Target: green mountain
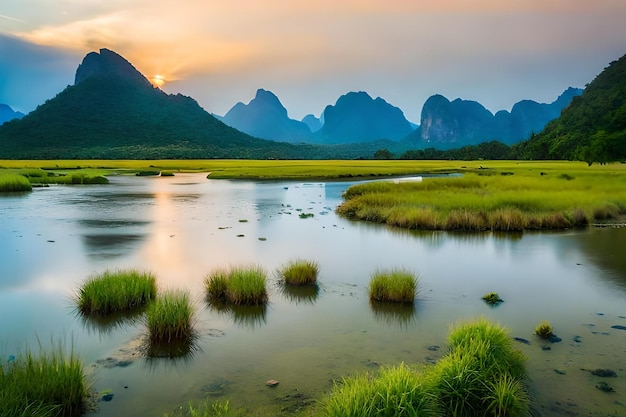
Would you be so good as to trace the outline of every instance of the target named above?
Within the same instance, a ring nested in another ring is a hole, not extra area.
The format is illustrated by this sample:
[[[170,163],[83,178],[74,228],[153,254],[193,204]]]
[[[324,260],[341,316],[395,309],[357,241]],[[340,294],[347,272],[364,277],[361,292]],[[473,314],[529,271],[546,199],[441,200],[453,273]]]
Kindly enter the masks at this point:
[[[513,150],[523,159],[558,159],[583,160],[589,163],[597,162],[626,161],[626,54],[618,60],[611,63],[586,87],[582,95],[574,98],[569,106],[563,110],[560,116],[548,124],[542,132],[515,146]]]
[[[179,94],[169,95],[156,88],[127,61],[112,51],[101,49],[99,54],[94,52],[87,55],[76,72],[76,82],[20,120],[14,120],[0,126],[0,159],[58,159],[78,158],[82,159],[101,158],[105,159],[204,158],[301,158],[314,151],[308,148],[254,138],[226,125],[202,109],[194,99]]]

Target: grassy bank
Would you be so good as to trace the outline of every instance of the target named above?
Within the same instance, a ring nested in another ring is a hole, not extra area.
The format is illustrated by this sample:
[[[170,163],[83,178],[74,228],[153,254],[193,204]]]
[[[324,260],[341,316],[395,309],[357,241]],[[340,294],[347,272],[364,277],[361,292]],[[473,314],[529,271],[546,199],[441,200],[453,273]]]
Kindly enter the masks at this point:
[[[6,172],[4,173],[0,172],[0,192],[13,192],[32,191],[32,186],[28,179],[22,175],[17,174],[12,172]]]
[[[554,163],[550,162],[527,164],[510,162],[508,166],[500,162],[497,168],[466,169],[461,177],[427,178],[420,182],[400,182],[382,181],[359,184],[351,187],[344,193],[344,202],[337,209],[338,213],[350,218],[412,229],[476,231],[490,230],[497,231],[520,231],[528,229],[561,229],[586,226],[590,223],[616,219],[626,214],[626,164],[592,167],[577,163]]]

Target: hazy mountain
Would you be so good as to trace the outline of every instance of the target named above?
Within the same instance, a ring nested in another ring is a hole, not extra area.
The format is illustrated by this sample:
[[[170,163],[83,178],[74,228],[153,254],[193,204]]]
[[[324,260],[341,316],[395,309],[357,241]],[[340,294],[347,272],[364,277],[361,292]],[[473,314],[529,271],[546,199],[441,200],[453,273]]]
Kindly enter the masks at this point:
[[[238,103],[229,110],[221,119],[224,123],[250,135],[261,138],[286,142],[304,142],[310,139],[311,131],[307,124],[289,118],[287,111],[278,98],[272,92],[262,89],[258,89],[254,98],[248,104]]]
[[[302,122],[306,124],[313,133],[318,131],[322,128],[323,124],[321,119],[316,117],[312,114],[307,114],[302,120]]]
[[[7,121],[9,121],[15,119],[20,119],[25,116],[24,115],[23,113],[14,111],[11,107],[5,104],[0,104],[0,125]]]
[[[531,100],[524,100],[515,104],[510,112],[503,110],[498,112],[494,115],[478,102],[459,99],[451,101],[441,95],[431,96],[425,103],[422,110],[420,126],[407,139],[419,148],[432,147],[438,149],[451,149],[495,140],[510,145],[529,138],[532,133],[540,132],[550,120],[555,119],[574,97],[582,93],[581,89],[569,88],[550,104],[538,103]]]
[[[322,127],[316,134],[316,140],[322,143],[351,143],[373,141],[383,139],[400,140],[413,131],[411,126],[400,109],[391,105],[381,98],[372,99],[366,92],[349,92],[338,99],[335,105],[330,105],[326,107],[323,113],[324,122]]]
[[[76,72],[75,83],[21,119],[12,121],[0,126],[0,158],[29,158],[42,159],[65,158],[244,158],[301,157],[306,151],[288,144],[257,139],[236,130],[219,121],[201,108],[194,99],[179,94],[170,96],[154,86],[127,61],[116,53],[102,48],[99,53],[92,52],[85,57]]]
[[[563,159],[584,160],[590,163],[595,162],[626,161],[626,54],[618,60],[611,63],[587,86],[581,96],[574,98],[569,106],[563,110],[559,117],[548,124],[543,131],[515,147],[521,158],[530,159]]]

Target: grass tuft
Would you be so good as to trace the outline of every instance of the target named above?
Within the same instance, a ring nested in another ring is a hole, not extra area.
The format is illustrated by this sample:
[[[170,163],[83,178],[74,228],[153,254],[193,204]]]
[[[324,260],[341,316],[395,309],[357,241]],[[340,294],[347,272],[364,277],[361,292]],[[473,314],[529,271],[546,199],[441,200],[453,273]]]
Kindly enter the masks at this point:
[[[319,265],[315,262],[302,259],[295,259],[297,260],[290,261],[281,267],[278,272],[279,276],[283,279],[285,284],[292,285],[314,285],[316,284],[319,271]]]
[[[486,303],[492,305],[496,305],[504,301],[498,296],[500,295],[496,292],[490,292],[486,294],[481,298],[486,302]]]
[[[372,277],[369,284],[369,296],[371,301],[380,301],[404,303],[413,303],[416,294],[418,282],[418,277],[413,273],[407,270],[401,269],[393,269],[388,271],[382,270],[376,271]]]
[[[552,325],[546,320],[543,320],[535,327],[534,332],[536,335],[543,339],[549,339],[554,334]]]
[[[156,277],[151,272],[141,272],[134,269],[113,271],[107,270],[101,274],[88,278],[79,290],[76,296],[76,302],[80,311],[84,314],[109,314],[119,312],[130,311],[143,307],[156,297]]]
[[[31,417],[51,417],[80,415],[84,410],[84,403],[89,394],[89,390],[83,370],[83,365],[72,349],[67,353],[63,343],[53,347],[51,351],[45,352],[40,344],[40,352],[36,354],[29,350],[16,356],[11,362],[0,361],[0,415],[4,416]]]
[[[235,267],[228,269],[218,269],[209,274],[205,279],[205,286],[208,300],[211,302],[222,302],[231,303],[237,305],[257,305],[264,304],[268,298],[266,286],[266,279],[267,275],[264,269],[257,265]]]
[[[189,298],[189,294],[185,291],[170,290],[163,293],[152,302],[148,307],[146,311],[146,322],[149,332],[150,341],[157,344],[192,339],[194,334],[193,330],[194,310]]]

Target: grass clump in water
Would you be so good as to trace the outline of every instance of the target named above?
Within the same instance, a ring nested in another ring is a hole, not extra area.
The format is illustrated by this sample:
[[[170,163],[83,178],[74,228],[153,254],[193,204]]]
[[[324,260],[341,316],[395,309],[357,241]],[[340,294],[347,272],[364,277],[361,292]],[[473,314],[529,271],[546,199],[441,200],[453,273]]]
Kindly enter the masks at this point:
[[[554,335],[552,326],[547,320],[543,320],[535,327],[534,332],[536,335],[543,339],[548,339],[552,336]]]
[[[0,176],[0,192],[16,192],[31,191],[32,187],[30,182],[25,176],[17,174],[11,173],[2,173]]]
[[[295,259],[297,260],[290,261],[281,267],[278,272],[279,276],[283,279],[285,284],[292,285],[314,285],[316,284],[319,271],[319,265],[315,262],[302,259]]]
[[[192,402],[188,403],[186,407],[181,407],[175,412],[171,414],[166,413],[163,417],[227,417],[235,415],[232,413],[228,401],[224,402],[218,401],[210,401],[209,399],[205,399],[196,406]],[[242,415],[239,412],[236,415]]]
[[[148,307],[146,311],[146,321],[149,332],[150,341],[157,344],[192,339],[194,334],[193,329],[194,309],[189,299],[189,294],[184,291],[169,290],[163,293],[152,302]]]
[[[413,273],[407,270],[401,269],[393,269],[388,271],[382,270],[376,271],[372,277],[369,284],[369,296],[371,301],[380,301],[404,303],[413,303],[417,291],[418,277]]]
[[[143,307],[156,297],[156,277],[151,272],[141,272],[134,269],[113,271],[107,270],[101,274],[89,277],[79,290],[76,299],[79,310],[84,314],[108,314],[117,312],[130,311]]]
[[[58,344],[49,352],[45,352],[41,347],[38,355],[30,351],[19,354],[10,361],[0,361],[0,415],[4,416],[29,417],[58,417],[80,415],[84,410],[84,402],[89,394],[89,388],[84,375],[82,363],[72,350],[67,354],[63,344]]]
[[[496,305],[504,301],[502,300],[497,292],[490,292],[486,294],[482,297],[482,298],[486,303],[492,305]]]
[[[230,303],[237,305],[257,305],[264,304],[268,298],[266,286],[266,280],[267,274],[263,268],[257,265],[251,265],[249,266],[235,267],[228,269],[218,269],[209,274],[205,279],[205,287],[209,301],[214,301]]]

